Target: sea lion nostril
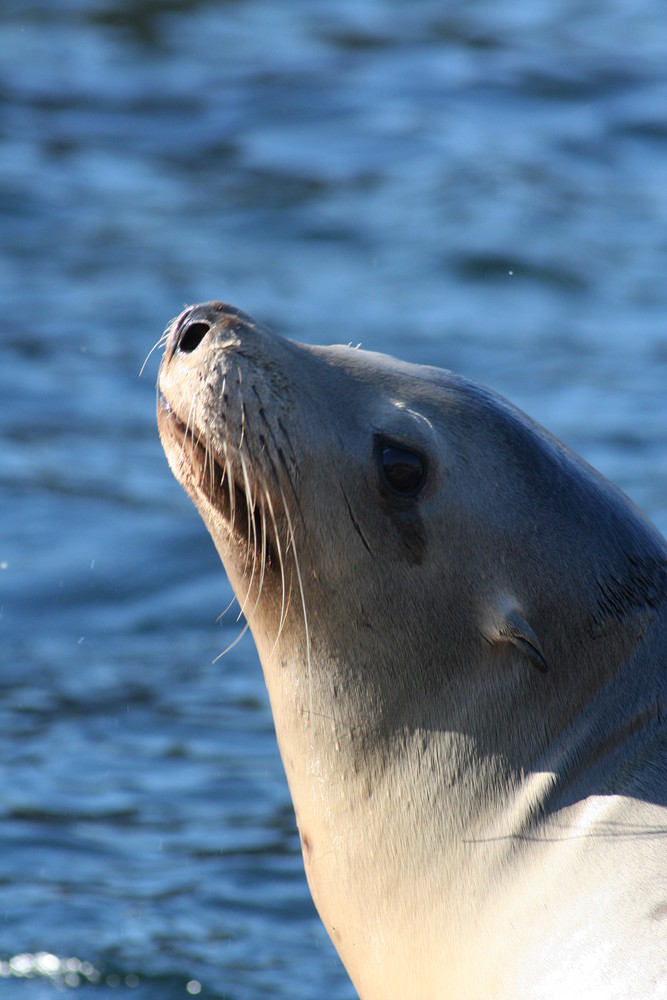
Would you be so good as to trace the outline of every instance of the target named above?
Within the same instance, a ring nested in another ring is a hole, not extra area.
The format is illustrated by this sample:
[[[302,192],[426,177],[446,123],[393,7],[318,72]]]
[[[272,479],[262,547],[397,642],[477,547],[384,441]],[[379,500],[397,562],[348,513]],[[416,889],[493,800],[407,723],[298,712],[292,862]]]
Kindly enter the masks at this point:
[[[208,333],[210,329],[210,325],[206,322],[202,321],[195,321],[186,325],[181,332],[178,342],[177,349],[184,353],[191,353],[196,350]]]

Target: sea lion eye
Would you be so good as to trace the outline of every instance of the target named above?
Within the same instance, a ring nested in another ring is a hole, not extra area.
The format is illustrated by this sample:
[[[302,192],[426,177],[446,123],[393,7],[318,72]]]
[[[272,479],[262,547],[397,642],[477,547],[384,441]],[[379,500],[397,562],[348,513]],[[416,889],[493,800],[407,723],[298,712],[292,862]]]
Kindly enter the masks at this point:
[[[379,451],[381,470],[385,481],[392,491],[403,496],[414,496],[422,486],[426,476],[426,464],[423,458],[414,452],[396,445],[385,442],[380,444]]]

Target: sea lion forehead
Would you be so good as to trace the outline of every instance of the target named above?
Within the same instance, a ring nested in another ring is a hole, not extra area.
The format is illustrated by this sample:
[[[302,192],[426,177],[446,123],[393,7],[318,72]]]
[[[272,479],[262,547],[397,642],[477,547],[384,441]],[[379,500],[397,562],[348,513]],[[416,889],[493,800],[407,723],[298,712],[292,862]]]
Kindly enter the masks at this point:
[[[379,421],[395,418],[398,426],[408,417],[416,424],[421,424],[421,432],[428,428],[433,435],[447,417],[476,406],[495,407],[494,394],[447,369],[407,362],[385,354],[342,345],[322,346],[299,345],[326,362],[327,369],[338,372],[350,385],[356,384],[359,396],[370,409],[374,409]]]
[[[315,346],[307,345],[307,349],[317,356],[324,357],[332,369],[341,369],[352,378],[372,386],[375,391],[384,391],[402,401],[413,398],[427,397],[429,389],[436,395],[459,380],[459,376],[445,369],[408,362],[386,354],[345,345]]]

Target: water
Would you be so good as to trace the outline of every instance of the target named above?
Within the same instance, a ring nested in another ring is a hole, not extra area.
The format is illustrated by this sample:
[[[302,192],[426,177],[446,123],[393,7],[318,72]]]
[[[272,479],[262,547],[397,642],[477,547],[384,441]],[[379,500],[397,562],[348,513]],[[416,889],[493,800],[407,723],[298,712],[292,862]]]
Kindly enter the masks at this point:
[[[352,998],[354,994],[310,903],[260,670],[247,640],[214,664],[239,628],[232,613],[216,621],[230,599],[229,587],[199,518],[167,469],[154,426],[155,356],[140,379],[142,361],[168,321],[188,302],[225,297],[285,334],[314,342],[344,341],[458,369],[511,397],[619,484],[667,531],[667,23],[660,0],[435,3],[370,0],[181,2],[164,0],[5,0],[0,18],[0,510],[0,994],[41,1000],[80,988],[98,998]]]

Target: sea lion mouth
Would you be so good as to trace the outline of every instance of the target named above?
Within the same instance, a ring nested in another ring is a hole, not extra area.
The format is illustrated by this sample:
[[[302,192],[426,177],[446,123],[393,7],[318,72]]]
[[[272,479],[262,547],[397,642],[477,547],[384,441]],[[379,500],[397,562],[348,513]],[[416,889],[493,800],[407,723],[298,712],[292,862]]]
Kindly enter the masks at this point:
[[[243,464],[243,471],[237,470],[231,456],[223,458],[217,455],[206,435],[197,426],[185,424],[161,393],[158,402],[158,424],[164,441],[169,440],[178,468],[174,470],[197,506],[201,499],[216,510],[226,520],[230,534],[246,561],[260,562],[263,571],[271,569],[276,564],[275,551],[274,526],[267,518],[260,500],[261,488],[259,483],[253,481],[247,462]]]

